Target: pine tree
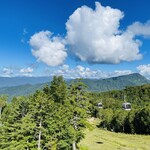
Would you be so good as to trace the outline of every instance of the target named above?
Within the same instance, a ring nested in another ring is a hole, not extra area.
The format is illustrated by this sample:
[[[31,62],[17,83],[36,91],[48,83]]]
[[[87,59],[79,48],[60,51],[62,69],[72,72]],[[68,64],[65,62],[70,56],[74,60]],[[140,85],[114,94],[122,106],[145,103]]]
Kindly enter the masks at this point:
[[[24,97],[20,97],[18,98],[14,98],[11,103],[7,105],[7,106],[4,110],[2,116],[3,126],[1,127],[2,135],[1,133],[2,138],[1,138],[2,140],[0,144],[0,148],[7,149],[14,149],[19,147],[21,149],[25,149],[23,148],[24,144],[22,143],[26,142],[24,140],[25,135],[22,129],[22,127],[24,124],[24,122],[22,120],[26,115],[28,111],[26,110],[27,106],[26,104],[28,103]]]
[[[62,76],[54,76],[50,86],[50,96],[51,94],[55,102],[61,103],[65,102],[63,101],[66,100],[67,96],[67,85],[65,81]]]
[[[77,143],[82,139],[84,135],[83,136],[82,130],[86,125],[86,120],[88,109],[88,102],[87,91],[87,87],[83,82],[82,84],[81,79],[77,79],[75,82],[70,85],[69,98],[70,103],[72,108],[72,117],[71,121],[72,133],[74,133],[72,137],[72,149],[75,150],[76,148],[76,143]]]
[[[54,77],[54,78],[50,87],[46,87],[41,91],[37,91],[32,95],[28,97],[17,97],[13,98],[12,102],[6,105],[5,109],[3,110],[2,117],[3,124],[0,128],[0,149],[7,150],[9,149],[14,150],[19,149],[24,150],[28,150],[32,149],[39,150],[45,149],[46,150],[50,149],[55,150],[67,150],[76,149],[76,144],[84,137],[83,130],[86,125],[86,121],[88,106],[88,98],[86,90],[84,85],[80,82],[71,85],[69,91],[66,84],[62,77]]]

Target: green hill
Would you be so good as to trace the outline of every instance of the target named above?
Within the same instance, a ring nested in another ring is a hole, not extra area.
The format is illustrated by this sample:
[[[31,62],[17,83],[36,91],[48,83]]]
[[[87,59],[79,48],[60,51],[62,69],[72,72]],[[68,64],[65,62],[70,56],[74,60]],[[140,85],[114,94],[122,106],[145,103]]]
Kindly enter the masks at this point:
[[[9,101],[15,96],[19,96],[23,95],[26,96],[33,93],[37,90],[39,90],[43,88],[46,84],[47,84],[49,83],[45,83],[43,84],[36,84],[34,85],[28,84],[17,86],[10,87],[6,87],[0,88],[0,95],[8,95],[9,97]]]
[[[82,82],[84,82],[88,87],[90,91],[100,92],[114,90],[119,90],[123,89],[127,86],[137,86],[150,83],[150,81],[141,75],[137,73],[132,74],[128,75],[127,75],[115,77],[110,78],[106,79],[83,79]]]
[[[10,99],[15,96],[26,95],[33,93],[37,90],[45,86],[43,85],[49,84],[52,78],[44,77],[32,77],[34,78],[28,77],[22,77],[24,78],[19,77],[13,78],[9,78],[11,79],[6,78],[3,81],[1,77],[0,80],[0,94],[4,94],[9,96],[10,98],[8,99]],[[88,89],[89,91],[100,92],[114,90],[119,90],[123,89],[127,86],[137,86],[146,84],[150,83],[150,81],[148,80],[144,77],[139,74],[135,73],[133,74],[127,75],[105,79],[82,79],[82,82],[86,84],[88,87]],[[67,79],[66,78],[66,82],[69,84],[75,80]],[[11,82],[8,84],[9,80]],[[5,81],[6,83],[3,82]],[[7,81],[5,80],[7,79]],[[37,83],[39,84],[36,84]],[[15,86],[16,85],[18,86]]]

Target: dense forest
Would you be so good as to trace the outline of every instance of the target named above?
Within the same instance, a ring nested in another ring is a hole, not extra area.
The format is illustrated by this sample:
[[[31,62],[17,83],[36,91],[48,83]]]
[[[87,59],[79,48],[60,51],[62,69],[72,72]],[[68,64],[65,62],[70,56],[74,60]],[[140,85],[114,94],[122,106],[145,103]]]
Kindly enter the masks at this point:
[[[103,128],[116,132],[133,133],[142,134],[150,134],[150,84],[145,85],[136,87],[127,87],[123,90],[118,91],[100,92],[102,93],[94,92],[89,92],[86,85],[82,83],[80,79],[72,81],[68,86],[62,76],[54,76],[52,81],[50,85],[45,86],[42,90],[38,90],[33,94],[29,96],[24,96],[14,97],[10,103],[7,103],[7,97],[2,95],[0,97],[0,149],[7,150],[11,149],[12,150],[32,150],[36,149],[41,150],[74,150],[78,148],[78,144],[80,140],[84,138],[84,131],[86,128],[90,128],[90,124],[88,123],[87,118],[95,117],[100,119],[98,127]],[[130,111],[123,110],[121,104],[125,102],[130,102],[132,107]],[[102,103],[102,108],[98,107],[98,103]]]
[[[93,97],[94,98],[90,101],[93,105],[92,112],[93,110],[93,116],[96,117],[100,118],[101,120],[99,127],[102,127],[112,131],[118,132],[144,134],[150,134],[150,125],[149,127],[150,121],[150,83],[145,85],[133,87],[127,87],[123,90],[116,90],[107,92],[97,93],[91,93],[91,97]],[[127,102],[131,104],[131,110],[126,111],[122,108],[122,104]],[[102,102],[103,104],[103,109],[101,109],[96,106],[98,102]]]
[[[84,135],[82,131],[88,124],[86,120],[88,113],[88,99],[86,91],[86,86],[79,81],[70,85],[69,88],[62,77],[54,77],[50,87],[49,86],[45,86],[42,91],[36,91],[33,95],[26,97],[14,97],[11,103],[6,103],[6,97],[1,95],[0,100],[0,106],[1,110],[0,117],[0,149],[6,150],[10,149],[13,150],[22,149],[20,150],[29,149],[39,149],[37,150],[46,149],[44,150],[53,149],[71,149],[75,149],[77,143],[82,139]]]
[[[82,82],[84,83],[88,86],[88,90],[90,91],[97,92],[101,92],[115,90],[119,90],[123,89],[127,86],[138,86],[146,84],[149,84],[150,82],[150,81],[143,76],[138,73],[134,73],[132,74],[126,75],[115,77],[108,78],[104,79],[83,79]]]

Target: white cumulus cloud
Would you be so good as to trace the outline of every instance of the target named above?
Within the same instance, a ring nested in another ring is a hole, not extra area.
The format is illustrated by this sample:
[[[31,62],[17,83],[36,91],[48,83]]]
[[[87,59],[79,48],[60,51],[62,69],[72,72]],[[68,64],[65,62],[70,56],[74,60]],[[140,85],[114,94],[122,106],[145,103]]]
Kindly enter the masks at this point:
[[[20,69],[20,73],[32,73],[33,72],[33,68],[29,67],[28,68],[24,68]]]
[[[132,33],[134,35],[141,35],[149,37],[150,35],[150,20],[145,23],[136,22],[129,26],[128,27],[128,31]]]
[[[38,61],[44,62],[46,64],[50,66],[57,66],[63,64],[63,63],[67,56],[66,49],[62,39],[61,38],[56,36],[52,36],[52,33],[49,31],[41,31],[41,32],[34,34],[30,39],[29,43],[32,48],[32,54],[36,57]]]
[[[114,9],[108,6],[107,7],[103,7],[99,2],[95,2],[96,6],[95,10],[92,9],[86,6],[82,6],[82,7],[77,9],[69,18],[66,24],[67,33],[66,40],[67,38],[67,43],[71,46],[73,53],[82,61],[86,61],[90,63],[110,63],[114,64],[119,63],[122,61],[129,61],[138,60],[142,58],[142,56],[139,52],[139,48],[141,44],[138,40],[134,40],[134,35],[129,32],[125,31],[124,32],[119,30],[120,25],[120,21],[124,16],[123,12],[122,12],[118,9]]]
[[[126,61],[130,62],[131,61],[138,60],[142,59],[142,55],[140,52],[140,48],[142,45],[142,41],[138,39],[138,36],[150,37],[150,20],[145,23],[136,22],[128,26],[127,26],[125,30],[121,30],[120,25],[120,21],[124,18],[124,14],[121,10],[112,8],[108,6],[102,6],[99,2],[95,2],[95,10],[87,6],[83,6],[75,10],[72,15],[71,14],[66,23],[66,35],[63,39],[58,36],[53,36],[50,31],[41,31],[33,35],[30,39],[29,43],[32,49],[32,53],[37,59],[37,60],[46,64],[49,66],[57,66],[62,65],[67,57],[70,53],[70,52],[82,61],[90,63],[103,64],[103,63],[116,64]]]
[[[87,78],[98,79],[102,79],[112,77],[124,75],[127,75],[133,73],[131,70],[117,70],[113,72],[105,72],[99,69],[93,69],[79,65],[74,68],[70,68],[69,65],[64,65],[60,66],[58,69],[51,71],[53,70],[48,70],[48,67],[46,70],[47,74],[52,76],[57,75],[61,75],[65,78],[73,78],[71,79],[80,78]]]
[[[24,76],[31,77],[32,75],[32,71],[33,73],[34,69],[30,67],[26,67],[28,68],[24,68],[20,69],[19,73],[22,73],[19,75]]]
[[[141,65],[137,67],[137,71],[138,70],[140,74],[148,78],[149,80],[150,78],[150,64],[146,64],[148,65]]]
[[[79,65],[74,68],[70,68],[69,65],[62,65],[64,66],[60,66],[59,69],[52,71],[49,72],[49,73],[51,76],[56,75],[61,75],[65,77],[63,78],[73,78],[71,79],[80,78],[106,78],[108,77],[107,73],[103,72],[100,70],[91,70],[90,68],[81,66],[82,65]]]
[[[13,70],[11,68],[7,68],[5,66],[2,70],[2,76],[7,77],[11,77],[13,74]]]

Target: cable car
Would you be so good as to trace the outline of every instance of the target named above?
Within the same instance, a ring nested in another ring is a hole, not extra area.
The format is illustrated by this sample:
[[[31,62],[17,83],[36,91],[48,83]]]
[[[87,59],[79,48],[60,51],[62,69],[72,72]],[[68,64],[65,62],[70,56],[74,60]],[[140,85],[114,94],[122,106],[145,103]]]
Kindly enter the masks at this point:
[[[97,104],[98,108],[103,108],[103,104],[100,102]]]
[[[131,103],[126,102],[122,104],[122,108],[125,110],[131,110]]]

